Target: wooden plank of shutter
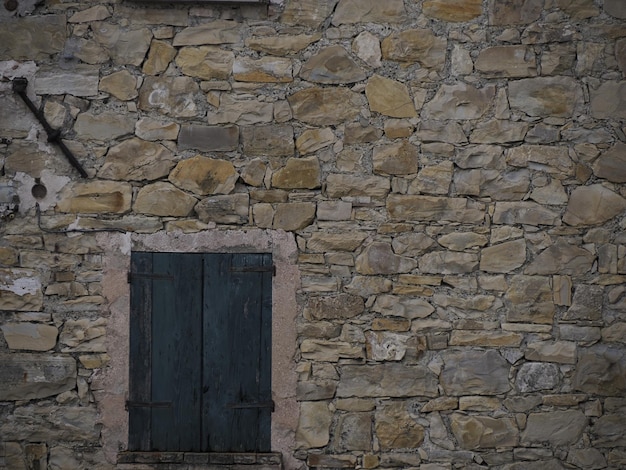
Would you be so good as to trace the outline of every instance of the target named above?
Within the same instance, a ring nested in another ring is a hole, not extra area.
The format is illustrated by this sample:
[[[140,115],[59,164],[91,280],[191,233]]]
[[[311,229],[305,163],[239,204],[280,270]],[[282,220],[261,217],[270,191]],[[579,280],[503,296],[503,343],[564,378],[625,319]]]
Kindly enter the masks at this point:
[[[271,401],[271,255],[267,254],[223,254],[205,256],[205,311],[204,315],[205,353],[204,405],[206,418],[202,426],[208,451],[248,452],[269,450],[270,407],[249,406]],[[269,267],[270,269],[246,269],[260,266]],[[263,285],[269,286],[269,296],[264,290]]]
[[[130,333],[129,388],[129,401],[139,403],[151,401],[151,342],[152,283],[149,279],[133,278],[130,287],[131,306],[129,323]],[[129,451],[146,451],[151,450],[151,409],[144,407],[129,407]],[[131,272],[152,272],[152,253],[132,252],[131,257]]]
[[[173,277],[173,281],[162,278],[153,279],[153,316],[152,331],[153,339],[152,402],[172,402],[172,408],[151,408],[153,424],[152,435],[154,450],[167,451],[201,451],[201,421],[202,347],[202,305],[201,298],[203,273],[202,256],[197,254],[159,253],[155,255],[153,272]]]

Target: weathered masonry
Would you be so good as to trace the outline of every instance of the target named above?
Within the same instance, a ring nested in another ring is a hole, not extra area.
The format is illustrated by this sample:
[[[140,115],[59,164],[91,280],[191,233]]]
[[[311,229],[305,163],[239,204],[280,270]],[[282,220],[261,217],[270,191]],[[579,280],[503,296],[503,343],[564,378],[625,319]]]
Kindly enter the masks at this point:
[[[316,469],[525,470],[626,469],[626,1],[614,0],[273,0],[267,2],[6,0],[0,6],[0,465],[11,470],[241,470]]]

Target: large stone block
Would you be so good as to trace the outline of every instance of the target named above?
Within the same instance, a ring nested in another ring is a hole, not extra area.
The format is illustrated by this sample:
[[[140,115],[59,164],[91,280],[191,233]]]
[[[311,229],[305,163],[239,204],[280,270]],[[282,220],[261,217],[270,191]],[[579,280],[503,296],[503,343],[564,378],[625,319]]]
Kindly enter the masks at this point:
[[[107,154],[103,165],[98,172],[99,178],[118,180],[133,181],[152,181],[166,176],[175,165],[174,156],[172,152],[161,144],[146,141],[136,138],[132,138],[112,147]]]
[[[590,272],[595,258],[595,256],[586,249],[570,244],[564,240],[558,240],[555,244],[547,248],[540,253],[525,270],[525,274],[537,274],[541,275],[550,274],[560,274],[581,275]]]
[[[331,128],[325,128],[323,129],[306,129],[296,140],[296,148],[301,155],[309,154],[328,146],[332,145],[336,140],[335,134]]]
[[[212,222],[230,224],[244,224],[248,222],[249,212],[249,194],[237,194],[212,196],[204,199],[196,205],[195,210],[200,220],[205,223]]]
[[[241,24],[235,21],[225,20],[214,20],[205,24],[185,28],[175,35],[173,42],[174,47],[175,46],[219,45],[220,44],[237,43],[241,41]]]
[[[201,47],[185,47],[181,48],[175,60],[176,64],[181,70],[183,74],[205,80],[219,79],[222,80],[228,79],[232,72],[235,58],[233,52],[212,46],[203,46]]]
[[[44,356],[36,354],[21,353],[23,354],[0,354],[0,400],[4,401],[13,400],[25,400],[38,399],[59,394],[66,391],[76,388],[76,360],[69,356]],[[5,439],[8,434],[3,433]]]
[[[342,359],[363,359],[363,349],[360,345],[356,345],[343,341],[338,341],[319,339],[304,339],[300,345],[300,349],[303,359],[307,360],[329,362],[335,363]]]
[[[407,334],[385,331],[366,331],[365,334],[367,359],[379,362],[386,361],[401,361],[405,356],[409,348],[412,341],[411,335]]]
[[[626,183],[626,144],[618,142],[615,145],[605,152],[604,152],[593,162],[593,172],[597,177],[606,179],[609,181],[617,183]]]
[[[233,165],[230,161],[209,158],[198,155],[196,156],[179,162],[176,167],[169,175],[168,180],[179,188],[202,196],[212,194],[230,194],[234,189],[239,175]]]
[[[215,151],[228,151],[237,150],[239,143],[239,128],[236,126],[204,126],[191,124],[181,126],[178,142],[179,150],[193,149],[210,152]]]
[[[510,225],[519,224],[524,224],[536,226],[543,225],[557,225],[559,221],[559,213],[534,202],[526,201],[520,202],[497,202],[493,216],[493,223]]]
[[[595,184],[588,186],[580,186],[575,188],[572,192],[562,221],[572,226],[593,225],[600,224],[609,220],[615,217],[626,210],[626,199],[600,184]]]
[[[562,446],[571,445],[577,442],[588,423],[588,419],[580,410],[569,410],[565,411],[554,411],[543,413],[532,413],[529,415],[526,427],[521,437],[522,444],[540,443],[549,444],[555,446]]]
[[[156,3],[152,8],[152,4],[148,5],[143,5],[142,8],[136,8],[131,4],[119,4],[115,6],[115,13],[121,17],[127,19],[134,24],[154,25],[159,24],[174,26],[186,26],[188,23],[188,13],[183,9],[159,8]]]
[[[312,43],[317,41],[322,38],[320,33],[312,34],[286,35],[262,37],[250,37],[245,40],[246,46],[256,51],[263,52],[271,55],[284,56],[296,53],[305,48]],[[292,7],[292,12],[294,8],[302,8],[307,2],[301,1],[296,2],[289,2],[283,13],[283,21]],[[318,5],[322,5],[323,1],[311,0],[307,1]],[[338,0],[326,0],[329,2],[335,2]],[[303,24],[302,22],[297,24]]]
[[[444,161],[435,165],[428,165],[422,168],[415,179],[410,183],[408,194],[424,194],[447,195],[449,191],[454,169],[453,163],[449,161]]]
[[[400,141],[402,142],[383,145],[374,147],[372,156],[375,173],[386,175],[409,175],[417,173],[418,169],[418,160],[419,152],[418,147],[406,141]]]
[[[367,196],[375,198],[384,198],[390,192],[390,183],[389,178],[378,176],[360,176],[344,174],[329,174],[326,180],[326,191],[328,196],[332,198],[339,198],[349,196]]]
[[[465,274],[475,271],[479,265],[478,255],[471,253],[450,252],[442,251],[438,251],[423,254],[419,260],[419,271],[423,273],[436,274]]]
[[[70,406],[40,405],[19,406],[0,425],[0,433],[6,440],[20,440],[33,442],[66,441],[89,444],[97,443],[100,436],[101,424],[99,424],[99,417],[95,406]]]
[[[447,40],[443,37],[438,37],[429,29],[410,29],[390,34],[382,41],[381,48],[383,59],[400,62],[413,63],[418,63],[423,66],[437,70],[441,70],[445,63]]]
[[[526,242],[523,238],[518,240],[510,241],[489,247],[485,248],[481,251],[480,269],[487,272],[510,273],[524,264],[526,260]]]
[[[496,395],[507,392],[511,389],[508,378],[510,366],[506,360],[495,350],[480,351],[472,349],[460,351],[447,351],[443,353],[444,368],[440,376],[440,381],[446,394],[455,396],[470,395]]]
[[[475,68],[483,75],[490,77],[529,77],[537,75],[535,56],[534,51],[526,46],[494,46],[481,51],[474,64]]]
[[[43,306],[43,294],[41,281],[38,272],[30,269],[21,269],[17,268],[13,269],[0,268],[0,311],[12,310],[23,311],[40,311]]]
[[[361,245],[368,235],[364,232],[354,230],[349,232],[330,233],[324,232],[314,232],[307,242],[307,250],[311,252],[318,252],[323,253],[335,251],[354,251]]]
[[[372,417],[370,413],[347,413],[341,416],[336,426],[336,430],[332,444],[334,448],[341,452],[352,451],[371,451],[372,447]]]
[[[436,221],[445,220],[454,222],[469,223],[480,223],[484,218],[484,205],[465,198],[454,198],[438,197],[415,195],[401,195],[391,194],[387,200],[387,208],[391,217],[398,220]]]
[[[142,69],[143,72],[148,75],[157,75],[165,71],[176,55],[177,50],[167,42],[158,40],[153,40],[151,43],[147,58],[144,62]]]
[[[583,97],[581,88],[577,81],[570,77],[536,77],[509,82],[509,102],[512,109],[517,109],[531,116],[542,116],[571,117],[575,109],[582,101]]]
[[[74,129],[79,138],[98,141],[105,141],[133,134],[136,121],[136,117],[132,115],[120,115],[120,113],[109,111],[105,111],[98,114],[87,112],[79,114],[74,125]]]
[[[398,23],[404,20],[406,12],[402,0],[389,0],[385,2],[381,2],[377,0],[339,0],[332,19],[332,24],[336,26],[344,24],[369,23]]]
[[[103,318],[92,320],[83,318],[76,320],[67,320],[61,333],[59,339],[63,352],[98,352],[102,353],[107,351],[105,343],[106,337],[106,322]]]
[[[578,362],[573,380],[573,389],[603,396],[623,396],[626,391],[626,350],[622,347],[612,345],[600,344],[587,348],[581,348],[579,351]]]
[[[262,101],[255,99],[249,94],[221,94],[217,111],[209,111],[207,114],[207,122],[212,125],[221,124],[236,123],[242,125],[254,125],[268,123],[273,120],[274,104],[270,102]]]
[[[439,89],[433,99],[426,104],[421,112],[424,119],[445,120],[453,119],[458,120],[465,120],[478,119],[484,115],[492,104],[495,94],[495,86],[491,85],[487,85],[480,89],[464,83],[459,83],[452,85],[443,84]]]
[[[544,0],[489,0],[489,24],[501,26],[515,24],[526,24],[531,23],[539,19],[544,6]]]
[[[491,347],[509,347],[516,348],[520,346],[523,339],[522,335],[518,333],[495,331],[456,330],[453,330],[450,336],[449,343],[450,346],[468,346]]]
[[[290,0],[286,5],[281,18],[281,22],[294,26],[303,26],[315,29],[319,27],[333,11],[338,0]]]
[[[107,22],[100,22],[91,24],[94,39],[107,50],[114,63],[118,65],[129,65],[140,66],[144,60],[149,48],[153,36],[149,28],[130,28]]]
[[[519,436],[519,432],[515,422],[512,418],[492,418],[484,416],[469,416],[455,413],[450,416],[451,429],[461,448],[471,450],[491,448],[500,448],[513,447],[517,445]]]
[[[294,118],[308,124],[317,125],[331,125],[340,123],[351,120],[358,115],[363,105],[363,99],[361,95],[346,88],[337,87],[327,88],[312,87],[298,91],[288,97],[288,102],[291,107]]]
[[[451,22],[460,22],[469,21],[482,15],[482,0],[426,0],[423,5],[423,12],[426,16]]]
[[[426,368],[422,366],[409,366],[402,364],[388,363],[390,364],[364,365],[345,365],[340,368],[340,380],[337,392],[337,397],[378,397],[382,396],[393,397],[414,397],[418,396],[433,397],[437,395],[437,381],[435,376]]]
[[[199,93],[199,85],[190,77],[157,77],[147,76],[144,80],[139,92],[138,108],[147,111],[156,111],[160,113],[177,117],[195,117],[198,111],[196,103],[194,101],[194,94]]]
[[[242,128],[241,131],[244,153],[249,156],[268,156],[272,157],[287,156],[293,156],[295,145],[292,126],[288,124],[281,124],[277,125],[267,125],[247,126]]]
[[[474,145],[463,149],[458,149],[454,161],[457,166],[463,169],[503,169],[505,163],[503,157],[503,148],[495,145]]]
[[[527,195],[530,184],[530,172],[526,169],[514,171],[484,170],[473,169],[471,170],[459,170],[454,173],[454,186],[457,194],[474,196],[487,197],[497,201],[504,200],[520,200]]]
[[[33,82],[33,89],[37,94],[44,95],[63,95],[67,94],[75,96],[84,97],[96,96],[98,94],[99,78],[99,68],[88,65],[75,65],[71,69],[49,68],[43,68],[38,71]]]
[[[142,187],[137,194],[136,199],[133,205],[133,210],[139,213],[160,216],[183,217],[190,215],[198,200],[191,195],[184,192],[169,182],[160,181]]]
[[[618,0],[605,0],[604,5],[604,11],[608,14],[616,18],[622,19],[626,19],[626,7],[622,1]]]
[[[58,328],[54,326],[38,323],[20,322],[22,323],[5,323],[0,328],[9,347],[9,349],[16,350],[47,351],[53,348],[56,344],[58,333]]]
[[[66,14],[60,15],[30,16],[22,18],[3,18],[0,22],[0,60],[36,60],[47,59],[52,54],[56,54],[62,51],[67,36],[66,27]]]
[[[272,187],[284,189],[313,189],[321,186],[321,170],[320,163],[317,157],[313,156],[305,158],[291,158],[287,160],[285,166],[276,171],[272,176]]]
[[[300,72],[300,77],[308,81],[319,83],[331,84],[354,83],[365,79],[366,75],[364,70],[351,58],[346,50],[341,46],[331,46],[321,50],[318,54],[313,56],[305,63],[304,63]]]
[[[470,142],[474,144],[503,144],[523,141],[528,131],[529,125],[523,122],[517,122],[500,119],[493,119],[479,123],[472,132],[470,136]]]
[[[560,375],[558,366],[552,363],[534,362],[527,362],[522,365],[518,371],[515,383],[518,390],[522,393],[526,393],[554,389],[560,382]]]
[[[61,212],[80,213],[114,213],[121,214],[130,211],[132,196],[132,188],[130,184],[126,183],[110,181],[94,181],[86,183],[77,183],[66,186],[61,192],[57,206],[57,210]]]
[[[415,117],[417,114],[407,88],[403,83],[378,75],[374,75],[369,79],[365,89],[366,96],[371,110],[390,117],[402,118]]]
[[[304,312],[305,318],[317,320],[329,319],[331,320],[352,318],[361,314],[364,310],[364,300],[360,297],[344,293],[334,296],[330,296],[310,297]]]
[[[517,167],[531,167],[535,164],[541,165],[543,171],[551,174],[560,175],[573,175],[575,171],[575,166],[569,155],[567,146],[549,145],[522,145],[508,149],[505,153],[506,157],[506,162],[510,165]]]
[[[415,421],[409,412],[409,408],[410,404],[402,401],[396,402],[387,402],[376,408],[375,419],[375,432],[382,451],[391,451],[397,449],[414,449],[419,447],[424,440],[425,432],[423,427]]]
[[[537,361],[572,364],[576,364],[576,343],[567,341],[540,341],[538,342],[533,342],[528,344],[525,354],[525,358],[529,360]]]
[[[623,432],[624,428],[624,421],[626,418],[626,414],[622,412],[617,414],[608,414],[600,417],[593,425],[591,429],[592,442],[594,447],[605,448],[609,448],[622,447],[626,446],[626,437]]]
[[[462,144],[467,142],[467,138],[460,124],[454,121],[446,122],[431,120],[433,121],[422,121],[419,125],[416,135],[418,138],[424,142],[442,142],[450,144]]]
[[[394,254],[390,244],[381,242],[374,242],[366,247],[356,260],[356,269],[359,274],[365,274],[369,275],[378,274],[390,274],[411,272],[417,266],[417,262],[411,258]]]
[[[551,324],[555,311],[552,288],[550,282],[550,278],[542,276],[531,276],[517,275],[512,277],[509,283],[509,287],[505,294],[504,301],[507,308],[507,320],[515,322],[527,322],[545,324]]]
[[[288,83],[293,81],[293,70],[292,61],[286,58],[266,57],[262,57],[259,59],[253,59],[246,57],[238,57],[232,65],[233,78],[238,81],[245,82],[274,83]]]

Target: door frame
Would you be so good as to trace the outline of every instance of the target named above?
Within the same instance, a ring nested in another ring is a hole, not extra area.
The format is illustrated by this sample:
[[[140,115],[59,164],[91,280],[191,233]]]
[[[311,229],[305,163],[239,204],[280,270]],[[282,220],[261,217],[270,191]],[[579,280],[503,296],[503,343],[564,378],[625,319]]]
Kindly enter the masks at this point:
[[[126,450],[128,443],[128,414],[124,406],[128,398],[130,285],[127,281],[127,274],[130,268],[130,255],[132,251],[159,251],[199,253],[241,253],[264,252],[271,253],[276,270],[272,286],[272,397],[275,403],[275,411],[272,415],[271,430],[271,451],[281,453],[284,469],[295,468],[300,464],[293,456],[295,448],[295,436],[299,415],[299,408],[296,398],[296,388],[297,378],[295,360],[297,340],[296,319],[302,312],[296,301],[296,294],[300,286],[300,275],[297,265],[298,251],[294,234],[282,231],[253,229],[220,231],[212,230],[190,233],[160,231],[152,234],[135,234],[101,233],[97,235],[98,244],[103,248],[103,270],[102,287],[107,320],[106,333],[107,353],[110,359],[107,366],[100,370],[92,385],[95,398],[101,418],[103,448],[107,462],[117,463],[118,454]]]

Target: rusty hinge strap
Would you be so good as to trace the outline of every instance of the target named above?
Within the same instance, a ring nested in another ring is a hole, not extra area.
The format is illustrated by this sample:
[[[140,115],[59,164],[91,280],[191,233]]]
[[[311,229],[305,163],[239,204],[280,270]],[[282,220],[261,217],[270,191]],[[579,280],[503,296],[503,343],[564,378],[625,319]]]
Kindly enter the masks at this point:
[[[172,408],[172,402],[140,402],[126,401],[125,405],[126,409],[131,408]]]
[[[237,409],[260,408],[270,408],[272,412],[275,410],[275,404],[273,400],[261,402],[252,402],[230,403],[226,404],[226,407],[230,409]]]
[[[129,272],[127,274],[127,280],[129,284],[136,278],[142,279],[163,280],[169,280],[173,281],[175,276],[165,274],[151,273]]]
[[[89,176],[82,166],[62,140],[59,130],[53,130],[43,114],[30,99],[26,92],[28,81],[25,77],[19,77],[12,80],[12,85],[13,91],[19,95],[41,124],[48,135],[48,141],[56,143],[60,148],[66,157],[72,165],[80,174],[84,179]]]
[[[245,266],[241,267],[231,266],[229,269],[230,272],[271,272],[273,276],[276,276],[276,265],[270,266]]]

